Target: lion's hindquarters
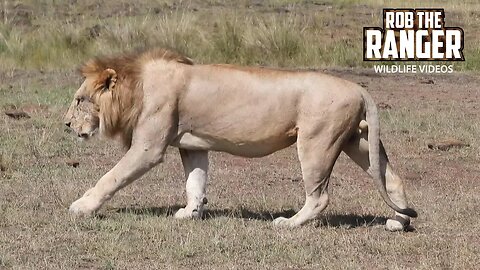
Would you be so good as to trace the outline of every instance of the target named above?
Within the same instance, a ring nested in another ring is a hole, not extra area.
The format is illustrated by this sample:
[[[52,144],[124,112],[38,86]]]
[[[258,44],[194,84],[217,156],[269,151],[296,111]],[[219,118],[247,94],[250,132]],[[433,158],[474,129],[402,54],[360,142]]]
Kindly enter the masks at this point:
[[[328,192],[328,184],[333,167],[341,151],[344,144],[349,137],[352,131],[354,120],[344,117],[336,119],[339,121],[303,121],[299,123],[297,146],[298,156],[300,161],[305,188],[306,198],[305,203],[301,210],[290,219],[286,219],[282,218],[275,220],[275,224],[283,224],[291,226],[296,226],[301,225],[315,218],[327,207],[329,199]]]

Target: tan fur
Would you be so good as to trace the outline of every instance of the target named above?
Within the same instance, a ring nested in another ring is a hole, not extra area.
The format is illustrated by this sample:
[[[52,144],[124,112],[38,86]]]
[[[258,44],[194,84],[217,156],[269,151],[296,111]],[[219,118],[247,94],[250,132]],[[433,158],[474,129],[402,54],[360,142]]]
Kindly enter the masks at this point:
[[[87,91],[92,102],[98,105],[100,109],[100,132],[107,137],[118,138],[128,149],[131,143],[133,130],[136,124],[142,109],[143,98],[142,81],[141,75],[143,66],[148,62],[157,59],[182,63],[192,65],[192,60],[174,52],[163,49],[156,49],[154,50],[139,52],[112,57],[99,57],[86,62],[80,69],[81,74],[86,78],[92,78],[93,80]],[[111,79],[111,76],[115,76],[115,82],[105,86],[106,81]],[[112,70],[115,74],[111,74]]]
[[[99,125],[99,116],[98,118],[99,107],[93,103],[89,102],[82,102],[74,100],[70,107],[75,109],[69,109],[65,117],[68,121],[68,126],[75,130],[79,135],[86,134],[92,136],[96,131]]]
[[[176,218],[200,217],[206,200],[205,195],[208,165],[208,151],[221,151],[245,157],[257,157],[264,156],[284,148],[296,142],[305,184],[306,199],[304,207],[291,219],[281,218],[275,219],[275,224],[298,226],[318,216],[328,203],[328,185],[331,171],[339,154],[342,150],[373,177],[383,199],[401,217],[396,220],[406,220],[417,215],[413,209],[407,207],[402,181],[392,170],[380,139],[379,121],[376,106],[370,95],[359,86],[341,79],[315,72],[285,71],[266,68],[242,67],[231,65],[194,65],[190,59],[164,49],[158,49],[139,53],[91,60],[80,69],[86,80],[77,92],[65,120],[76,132],[91,135],[96,128],[95,121],[86,121],[81,119],[94,119],[98,113],[100,131],[110,137],[120,137],[129,150],[121,161],[81,198],[72,204],[70,211],[79,214],[90,214],[95,211],[118,190],[132,182],[161,161],[168,145],[179,147],[186,175],[188,204],[177,212]],[[404,227],[395,220],[387,222],[387,229],[396,231]],[[82,102],[92,103],[91,110],[78,112]],[[84,113],[90,117],[71,118],[72,115]]]

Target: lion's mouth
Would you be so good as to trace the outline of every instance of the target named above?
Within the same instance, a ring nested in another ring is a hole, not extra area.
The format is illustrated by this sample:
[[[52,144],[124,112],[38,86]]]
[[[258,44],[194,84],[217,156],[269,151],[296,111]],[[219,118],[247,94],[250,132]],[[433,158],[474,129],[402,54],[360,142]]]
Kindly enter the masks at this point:
[[[82,134],[78,134],[78,137],[83,140],[85,140],[89,138],[91,136],[89,134],[85,133],[80,133]]]
[[[98,129],[94,129],[96,130],[86,133],[79,133],[77,134],[80,141],[85,141],[94,136]]]

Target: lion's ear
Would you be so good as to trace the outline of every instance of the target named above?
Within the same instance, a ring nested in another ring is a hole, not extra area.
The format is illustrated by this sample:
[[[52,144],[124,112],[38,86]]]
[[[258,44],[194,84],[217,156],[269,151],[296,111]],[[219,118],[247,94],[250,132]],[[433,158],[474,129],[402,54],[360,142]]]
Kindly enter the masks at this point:
[[[107,68],[101,73],[98,80],[101,85],[103,85],[103,89],[107,90],[111,90],[110,91],[114,89],[117,81],[117,74],[114,69]]]

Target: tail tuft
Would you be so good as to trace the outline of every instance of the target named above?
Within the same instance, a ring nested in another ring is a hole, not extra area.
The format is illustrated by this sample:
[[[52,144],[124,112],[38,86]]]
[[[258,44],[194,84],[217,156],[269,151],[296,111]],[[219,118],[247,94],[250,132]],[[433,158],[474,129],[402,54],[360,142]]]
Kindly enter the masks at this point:
[[[418,214],[414,209],[410,208],[406,208],[404,209],[400,209],[403,210],[398,212],[406,215],[412,218],[417,218],[418,216]]]

